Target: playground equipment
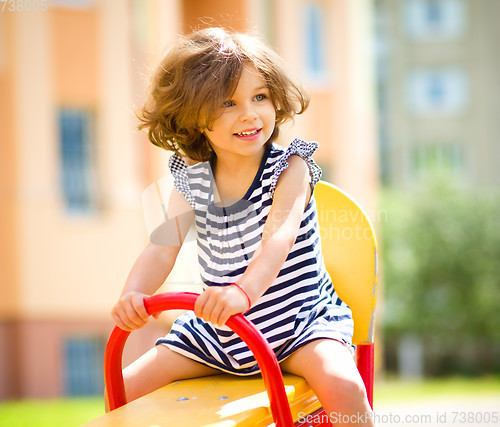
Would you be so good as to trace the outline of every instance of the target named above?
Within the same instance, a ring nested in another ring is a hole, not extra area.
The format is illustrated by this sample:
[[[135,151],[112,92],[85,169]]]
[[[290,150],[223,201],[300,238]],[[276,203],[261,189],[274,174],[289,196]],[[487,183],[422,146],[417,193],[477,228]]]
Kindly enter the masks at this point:
[[[226,324],[244,340],[253,352],[261,370],[263,376],[240,377],[226,374],[175,382],[130,403],[126,403],[122,372],[122,354],[125,343],[130,333],[116,327],[110,336],[105,357],[105,380],[109,405],[111,412],[89,424],[95,426],[197,426],[223,427],[232,426],[266,426],[274,424],[279,427],[331,425],[319,401],[303,378],[288,374],[282,375],[279,365],[273,352],[262,335],[242,314],[230,317]],[[333,185],[321,181],[316,185],[315,192],[323,255],[326,267],[332,278],[337,293],[352,309],[354,324],[353,342],[357,347],[357,366],[365,384],[370,404],[373,408],[374,336],[374,319],[377,285],[377,243],[372,225],[363,210],[345,193]],[[187,293],[166,293],[153,296],[144,301],[149,315],[168,309],[193,309],[197,294]]]

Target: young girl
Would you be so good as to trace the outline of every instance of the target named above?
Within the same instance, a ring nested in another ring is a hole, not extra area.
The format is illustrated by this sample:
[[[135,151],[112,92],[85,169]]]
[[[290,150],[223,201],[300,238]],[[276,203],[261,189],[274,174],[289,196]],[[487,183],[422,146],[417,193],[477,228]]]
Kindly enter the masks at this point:
[[[311,157],[318,145],[295,139],[286,149],[275,144],[280,125],[306,109],[309,101],[299,86],[286,76],[276,55],[256,38],[214,28],[199,31],[181,40],[164,58],[154,79],[149,100],[140,117],[152,143],[174,152],[169,164],[176,186],[168,204],[169,218],[151,236],[151,241],[137,260],[127,280],[120,299],[111,312],[114,322],[125,331],[140,328],[148,321],[143,299],[154,293],[170,274],[187,229],[195,221],[201,277],[207,289],[196,299],[195,310],[178,317],[169,334],[157,341],[156,346],[123,371],[127,398],[133,400],[173,381],[225,372],[240,375],[256,374],[260,370],[246,344],[224,325],[231,315],[242,313],[260,329],[274,350],[283,370],[304,377],[316,393],[327,413],[342,415],[367,414],[370,410],[363,384],[353,360],[351,343],[353,324],[350,309],[337,296],[322,260],[315,202],[312,192],[322,173]]]

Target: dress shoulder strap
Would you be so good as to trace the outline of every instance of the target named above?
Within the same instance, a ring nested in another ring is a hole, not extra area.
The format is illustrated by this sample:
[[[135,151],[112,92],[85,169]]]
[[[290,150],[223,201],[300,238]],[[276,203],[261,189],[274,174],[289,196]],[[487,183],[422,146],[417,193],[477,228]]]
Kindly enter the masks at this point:
[[[184,159],[177,154],[173,154],[169,160],[169,168],[174,178],[174,185],[176,189],[179,193],[183,195],[188,202],[190,206],[194,208],[195,203],[193,195],[192,196],[189,180],[188,170],[188,166]]]
[[[307,164],[309,168],[310,178],[310,183],[312,190],[320,179],[322,173],[321,169],[312,158],[313,153],[318,149],[319,145],[316,141],[308,142],[298,139],[294,139],[288,147],[274,164],[274,170],[271,179],[270,192],[273,197],[279,177],[283,171],[289,166],[288,159],[291,155],[299,155]]]

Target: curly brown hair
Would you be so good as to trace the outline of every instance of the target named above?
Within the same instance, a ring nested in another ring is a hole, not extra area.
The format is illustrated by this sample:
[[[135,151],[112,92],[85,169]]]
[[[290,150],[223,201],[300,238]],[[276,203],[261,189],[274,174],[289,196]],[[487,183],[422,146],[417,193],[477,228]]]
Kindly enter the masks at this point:
[[[209,28],[197,31],[186,37],[180,37],[179,42],[167,52],[153,78],[147,102],[138,114],[140,122],[139,129],[147,128],[150,141],[160,147],[188,157],[197,161],[205,161],[211,159],[213,152],[202,130],[210,129],[220,113],[221,106],[234,93],[245,64],[251,64],[259,71],[267,84],[276,113],[276,126],[268,142],[271,143],[278,135],[280,125],[305,111],[309,103],[309,97],[299,85],[288,77],[284,71],[282,62],[278,55],[256,37],[238,33],[231,33],[221,28]]]

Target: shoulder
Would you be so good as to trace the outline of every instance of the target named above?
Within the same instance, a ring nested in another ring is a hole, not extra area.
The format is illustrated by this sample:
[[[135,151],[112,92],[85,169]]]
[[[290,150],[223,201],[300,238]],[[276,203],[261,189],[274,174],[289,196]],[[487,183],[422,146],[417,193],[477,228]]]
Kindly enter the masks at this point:
[[[174,181],[174,187],[187,201],[192,208],[196,206],[196,201],[199,197],[206,198],[206,193],[209,186],[211,169],[210,168],[209,162],[200,162],[189,165],[184,158],[179,156],[178,154],[173,154],[169,160],[169,168]]]
[[[170,157],[169,162],[169,167],[170,171],[175,178],[186,181],[197,177],[204,176],[210,173],[211,169],[209,161],[201,162],[195,162],[180,156],[177,154],[175,154]]]
[[[298,155],[291,155],[287,160],[288,165],[281,173],[278,179],[277,186],[284,181],[291,181],[295,182],[302,181],[308,182],[309,173],[309,169],[306,162]]]
[[[311,157],[318,147],[318,142],[307,142],[299,139],[295,139],[285,148],[273,144],[274,160],[272,166],[272,177],[270,191],[272,196],[279,183],[282,186],[284,181],[293,183],[290,185],[297,185],[301,184],[304,177],[310,185],[311,191],[321,176],[321,170]]]
[[[277,180],[275,192],[275,198],[279,198],[283,194],[299,196],[302,194],[306,195],[306,199],[309,200],[311,193],[311,188],[309,182],[309,170],[307,165],[302,158],[297,155],[293,155],[288,158],[288,164],[287,168],[283,170]]]

